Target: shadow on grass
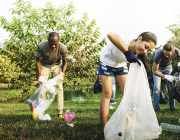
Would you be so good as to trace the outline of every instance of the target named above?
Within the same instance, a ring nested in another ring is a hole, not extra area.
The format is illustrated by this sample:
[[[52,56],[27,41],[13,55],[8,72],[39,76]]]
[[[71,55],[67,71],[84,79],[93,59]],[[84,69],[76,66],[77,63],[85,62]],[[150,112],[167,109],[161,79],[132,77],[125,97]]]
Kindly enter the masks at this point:
[[[74,126],[75,127],[71,127],[67,126],[65,121],[56,117],[52,117],[52,121],[42,121],[38,120],[38,121],[33,120],[32,116],[30,115],[0,115],[1,121],[0,127],[1,131],[0,134],[0,138],[7,139],[12,139],[10,138],[19,139],[76,139],[80,140],[95,139],[99,140],[104,139],[104,136],[99,119],[92,118],[91,116],[89,117],[77,117],[71,122],[76,122]]]

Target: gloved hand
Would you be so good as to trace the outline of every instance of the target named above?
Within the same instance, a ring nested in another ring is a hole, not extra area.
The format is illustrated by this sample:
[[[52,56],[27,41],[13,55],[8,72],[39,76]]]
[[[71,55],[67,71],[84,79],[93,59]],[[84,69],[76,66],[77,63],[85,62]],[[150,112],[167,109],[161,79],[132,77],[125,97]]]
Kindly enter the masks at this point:
[[[44,78],[44,76],[40,76],[38,80],[41,84],[46,81]]]
[[[126,56],[127,60],[127,61],[131,63],[136,62],[141,66],[141,64],[139,60],[138,59],[135,54],[134,54],[129,50],[125,52],[124,55]]]
[[[60,71],[58,76],[57,77],[58,82],[61,83],[63,79],[64,75],[64,73]]]
[[[175,79],[173,76],[169,75],[165,75],[164,78],[171,82]]]

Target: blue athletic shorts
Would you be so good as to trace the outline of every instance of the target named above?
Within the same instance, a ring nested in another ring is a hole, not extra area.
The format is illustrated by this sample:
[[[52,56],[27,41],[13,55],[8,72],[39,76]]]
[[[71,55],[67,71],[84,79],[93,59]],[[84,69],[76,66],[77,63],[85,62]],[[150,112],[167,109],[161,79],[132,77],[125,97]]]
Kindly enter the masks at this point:
[[[97,70],[96,74],[101,75],[111,76],[112,77],[120,75],[124,75],[128,74],[128,67],[127,66],[116,68],[111,67],[107,65],[102,64],[102,62],[100,61],[98,70]]]

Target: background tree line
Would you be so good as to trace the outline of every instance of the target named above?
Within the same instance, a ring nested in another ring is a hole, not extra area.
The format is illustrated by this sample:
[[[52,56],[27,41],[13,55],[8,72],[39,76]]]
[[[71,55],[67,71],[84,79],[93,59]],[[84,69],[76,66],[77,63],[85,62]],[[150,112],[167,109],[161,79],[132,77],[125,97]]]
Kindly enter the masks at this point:
[[[15,8],[11,8],[10,10],[12,13],[13,17],[10,22],[4,17],[0,15],[0,26],[8,32],[10,33],[9,37],[3,44],[4,48],[0,48],[0,82],[8,83],[12,83],[14,88],[23,88],[25,93],[28,91],[33,82],[33,80],[37,80],[36,61],[36,48],[38,44],[42,41],[47,40],[49,32],[54,31],[58,32],[60,36],[60,41],[67,46],[68,52],[68,65],[67,70],[64,81],[64,86],[68,87],[73,84],[73,88],[80,88],[82,89],[86,88],[81,84],[83,80],[95,81],[96,77],[95,73],[98,68],[101,49],[106,45],[106,36],[99,42],[100,34],[99,29],[96,25],[96,19],[89,20],[87,12],[83,14],[81,19],[77,20],[73,18],[73,14],[75,13],[76,9],[72,2],[68,4],[61,5],[57,9],[51,2],[45,3],[45,8],[33,7],[29,1],[25,2],[22,0],[17,0],[17,3],[15,3]],[[174,24],[167,27],[174,35],[171,41],[178,47],[180,44],[180,36],[179,38],[180,31],[179,24]],[[150,59],[150,65],[152,68],[152,60],[155,52],[150,52],[147,54]],[[180,61],[176,58],[173,62],[173,67]],[[152,76],[152,70],[148,71],[148,77]]]
[[[5,64],[0,64],[0,72],[1,82],[9,82],[13,83],[14,88],[23,88],[26,93],[33,81],[33,80],[37,80],[36,61],[36,48],[38,44],[42,41],[47,40],[49,32],[54,31],[58,32],[60,36],[60,41],[67,46],[68,52],[68,64],[67,71],[65,76],[64,85],[66,86],[73,85],[74,89],[78,87],[83,89],[82,83],[83,79],[87,79],[92,82],[95,78],[95,73],[98,67],[99,59],[99,53],[101,49],[106,43],[106,39],[104,38],[100,41],[98,40],[100,36],[99,28],[96,25],[96,19],[89,20],[87,12],[83,14],[81,19],[76,20],[72,17],[76,10],[72,2],[68,4],[62,5],[58,8],[54,7],[51,2],[46,3],[44,8],[32,7],[32,5],[29,1],[25,2],[21,0],[18,0],[14,8],[9,9],[12,13],[13,17],[10,22],[4,17],[0,16],[0,26],[8,32],[10,32],[10,39],[5,40],[4,44],[5,48],[1,48],[0,54],[3,59],[3,61],[7,60],[9,62],[0,62]],[[15,69],[8,69],[12,63]],[[5,58],[9,58],[8,60]]]

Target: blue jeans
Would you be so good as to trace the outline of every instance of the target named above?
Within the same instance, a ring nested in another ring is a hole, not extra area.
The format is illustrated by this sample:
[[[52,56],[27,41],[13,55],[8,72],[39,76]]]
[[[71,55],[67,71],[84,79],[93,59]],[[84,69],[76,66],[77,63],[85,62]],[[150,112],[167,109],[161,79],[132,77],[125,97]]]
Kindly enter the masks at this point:
[[[154,109],[160,109],[159,104],[160,99],[159,95],[161,94],[159,94],[161,90],[161,77],[157,76],[153,74],[154,86],[153,91],[153,95]],[[170,66],[163,67],[159,67],[158,71],[164,74],[169,75],[170,75],[170,74],[172,70],[172,65],[168,65]],[[173,108],[175,108],[175,100],[169,97],[169,89],[168,82],[165,78],[165,83],[168,89],[168,97],[169,101],[170,109]]]

